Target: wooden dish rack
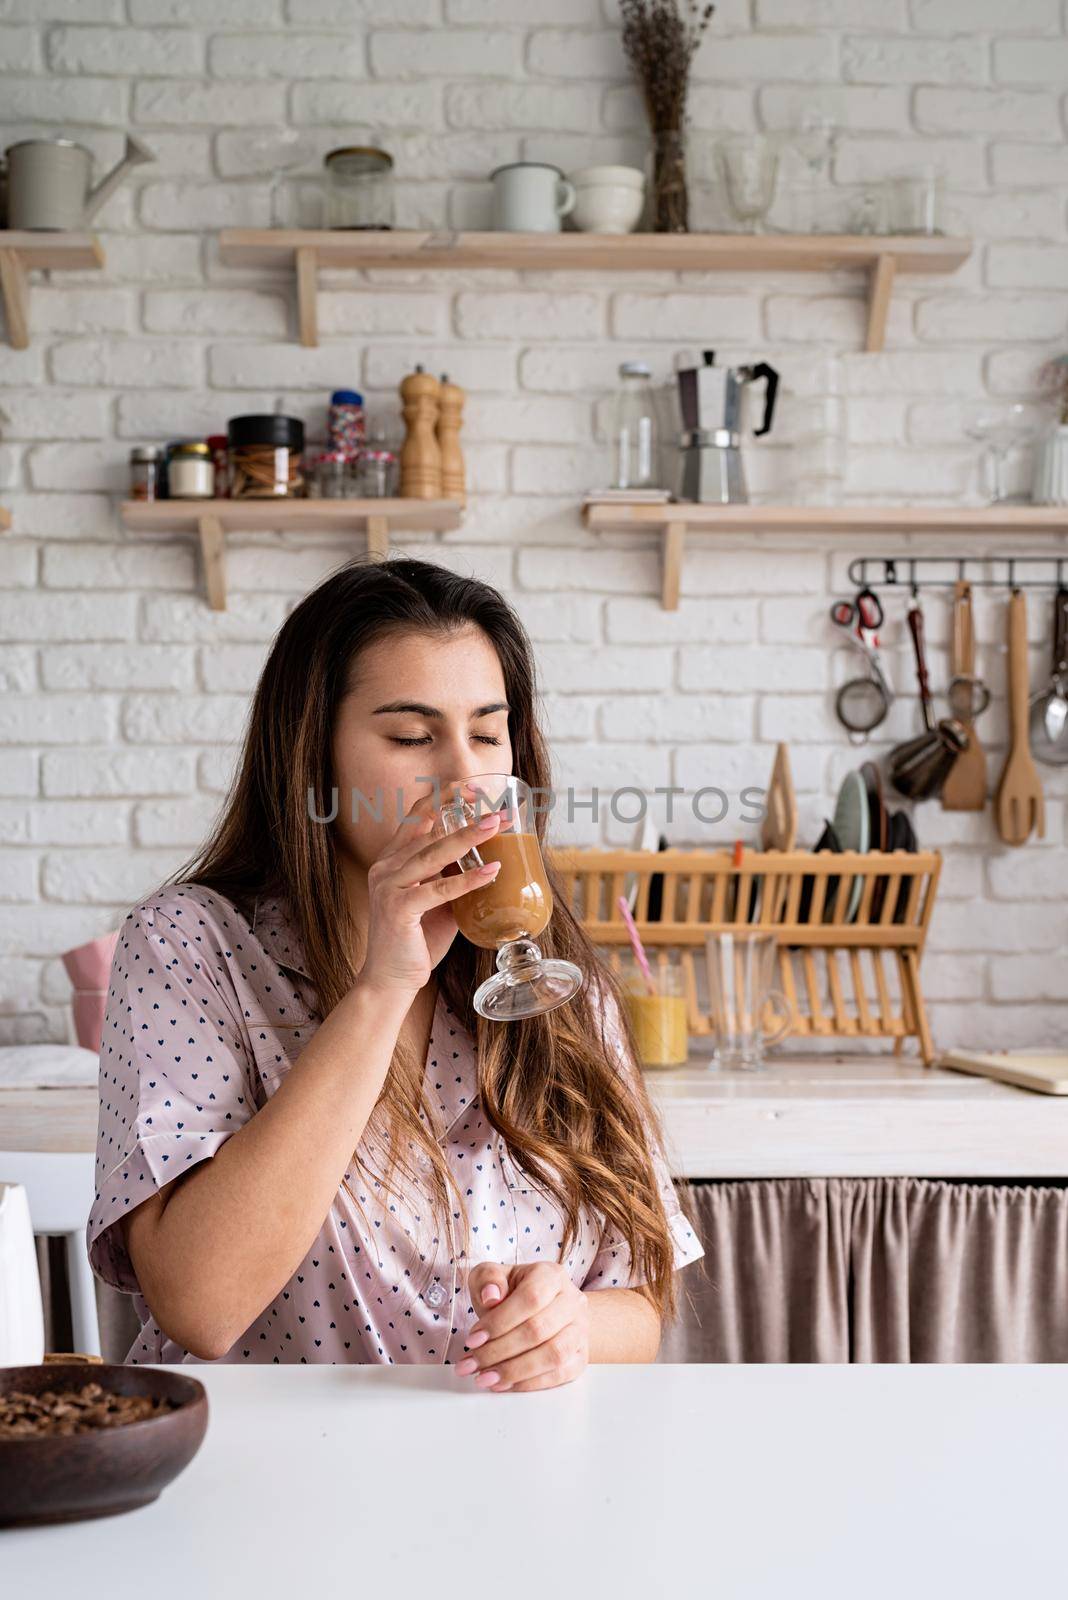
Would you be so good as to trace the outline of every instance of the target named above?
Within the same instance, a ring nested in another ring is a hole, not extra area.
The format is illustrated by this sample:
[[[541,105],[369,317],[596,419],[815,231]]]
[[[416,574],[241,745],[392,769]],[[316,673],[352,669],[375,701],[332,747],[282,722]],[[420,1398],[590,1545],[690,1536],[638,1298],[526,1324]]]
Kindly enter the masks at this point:
[[[907,1039],[916,1038],[925,1065],[932,1064],[934,1053],[920,981],[919,966],[941,869],[941,853],[744,850],[740,852],[673,849],[658,852],[592,849],[559,849],[548,852],[574,913],[596,945],[605,949],[609,966],[618,973],[631,945],[617,902],[638,887],[632,913],[653,965],[677,958],[683,970],[689,1032],[700,1037],[712,1033],[712,1020],[701,996],[706,967],[705,941],[708,934],[748,926],[776,933],[778,982],[788,1001],[794,1037],[891,1038],[898,1054]],[[649,921],[650,887],[654,877],[662,877],[660,919]]]

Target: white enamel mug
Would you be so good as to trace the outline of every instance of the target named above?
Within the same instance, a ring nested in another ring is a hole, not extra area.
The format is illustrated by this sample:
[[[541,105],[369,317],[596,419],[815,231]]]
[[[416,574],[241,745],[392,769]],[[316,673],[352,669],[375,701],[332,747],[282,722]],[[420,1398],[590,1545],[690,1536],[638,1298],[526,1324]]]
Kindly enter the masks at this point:
[[[575,190],[557,167],[545,163],[519,162],[497,168],[490,175],[494,186],[493,205],[493,227],[498,231],[539,232],[559,232],[562,220],[575,206]]]

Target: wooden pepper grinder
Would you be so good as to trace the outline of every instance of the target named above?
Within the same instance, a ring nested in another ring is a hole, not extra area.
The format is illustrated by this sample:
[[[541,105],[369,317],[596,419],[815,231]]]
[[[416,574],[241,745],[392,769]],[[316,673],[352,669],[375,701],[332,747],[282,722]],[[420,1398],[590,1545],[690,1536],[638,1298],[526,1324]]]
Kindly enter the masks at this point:
[[[440,407],[437,430],[441,456],[443,498],[466,503],[465,467],[460,442],[460,433],[465,393],[461,387],[449,381],[447,374],[442,374],[440,390]]]
[[[400,389],[407,432],[400,456],[400,494],[401,498],[442,499],[441,451],[436,432],[439,410],[439,381],[417,364],[416,370],[402,381]]]

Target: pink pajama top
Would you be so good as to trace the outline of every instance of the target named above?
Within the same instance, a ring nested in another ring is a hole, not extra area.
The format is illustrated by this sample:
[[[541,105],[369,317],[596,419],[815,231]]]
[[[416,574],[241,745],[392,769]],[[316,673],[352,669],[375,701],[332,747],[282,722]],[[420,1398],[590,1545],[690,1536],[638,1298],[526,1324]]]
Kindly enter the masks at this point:
[[[111,973],[100,1058],[96,1193],[85,1234],[90,1266],[104,1281],[132,1294],[142,1327],[124,1360],[129,1363],[196,1363],[199,1359],[162,1332],[143,1296],[117,1221],[193,1164],[211,1157],[276,1091],[321,1021],[297,935],[281,902],[259,902],[250,921],[227,899],[194,883],[184,883],[129,911],[120,932]],[[472,1219],[472,1256],[465,1259],[455,1213],[452,1239],[439,1238],[428,1222],[428,1195],[394,1174],[400,1197],[383,1189],[385,1132],[375,1112],[357,1148],[372,1177],[353,1160],[345,1176],[359,1207],[341,1184],[320,1230],[289,1282],[220,1360],[224,1362],[445,1363],[462,1359],[465,1333],[478,1318],[467,1298],[466,1272],[479,1258],[508,1264],[561,1259],[572,1279],[586,1291],[638,1284],[624,1239],[605,1228],[603,1217],[584,1207],[577,1239],[562,1256],[563,1215],[518,1166],[480,1108],[474,1040],[438,993],[426,1065],[427,1083],[439,1115],[441,1145]],[[661,1147],[653,1143],[654,1167],[670,1225],[676,1268],[704,1253],[680,1207]],[[621,1071],[634,1072],[613,1029]]]

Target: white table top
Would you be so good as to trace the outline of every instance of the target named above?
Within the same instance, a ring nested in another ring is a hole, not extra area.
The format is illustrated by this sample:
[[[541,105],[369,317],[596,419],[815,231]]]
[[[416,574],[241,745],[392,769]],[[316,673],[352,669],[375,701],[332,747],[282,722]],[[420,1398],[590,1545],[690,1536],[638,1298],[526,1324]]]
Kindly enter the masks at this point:
[[[192,1463],[151,1506],[115,1517],[0,1534],[0,1564],[8,1593],[96,1600],[187,1600],[194,1594],[273,1600],[344,1595],[464,1597],[492,1595],[508,1600],[714,1596],[719,1600],[933,1596],[1049,1595],[1063,1587],[1063,1421],[1068,1405],[1068,1367],[607,1366],[590,1368],[578,1381],[557,1390],[493,1397],[443,1369],[423,1367],[206,1367],[182,1368],[206,1384],[211,1411],[207,1437]]]
[[[843,1052],[773,1053],[762,1073],[725,1073],[712,1068],[707,1049],[691,1041],[691,1058],[685,1067],[646,1072],[645,1079],[663,1117],[671,1166],[677,1176],[691,1179],[858,1176],[970,1177],[992,1179],[1068,1177],[1068,1097],[1054,1097],[955,1072],[925,1067],[913,1058]],[[97,1087],[11,1088],[0,1083],[0,1149],[96,1152]]]

